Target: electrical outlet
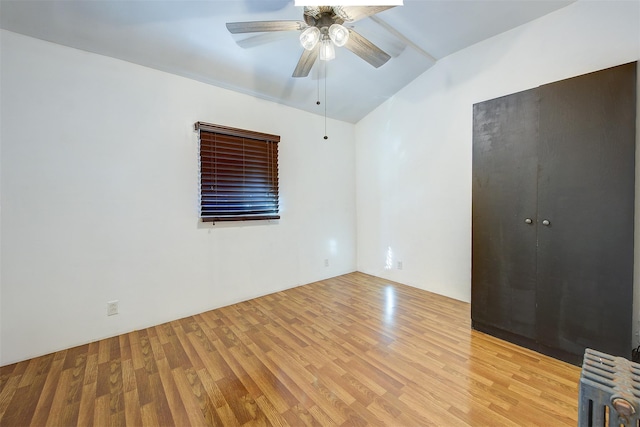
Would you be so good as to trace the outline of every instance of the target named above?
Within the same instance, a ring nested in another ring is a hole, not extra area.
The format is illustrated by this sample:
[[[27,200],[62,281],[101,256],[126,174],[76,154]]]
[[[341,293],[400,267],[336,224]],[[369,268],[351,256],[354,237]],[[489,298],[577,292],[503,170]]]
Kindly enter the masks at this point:
[[[397,268],[398,270],[402,270],[403,268],[403,262],[401,261],[397,261]]]
[[[329,259],[325,259],[324,262],[325,267],[329,267]]]
[[[110,316],[118,314],[118,300],[115,300],[107,302],[107,316]]]

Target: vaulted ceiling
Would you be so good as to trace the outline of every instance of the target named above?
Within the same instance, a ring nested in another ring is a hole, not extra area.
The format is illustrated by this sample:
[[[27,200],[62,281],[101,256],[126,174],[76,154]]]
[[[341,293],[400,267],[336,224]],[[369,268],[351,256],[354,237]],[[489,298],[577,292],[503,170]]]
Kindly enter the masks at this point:
[[[540,17],[570,4],[575,0],[404,0],[404,4],[348,25],[392,56],[381,68],[375,68],[345,48],[337,48],[335,61],[317,61],[307,78],[292,78],[292,73],[303,51],[299,41],[299,31],[233,35],[226,29],[225,22],[271,20],[302,20],[303,11],[290,0],[102,0],[0,0],[0,25],[3,29],[63,45],[120,59],[248,94],[318,114],[326,113],[329,117],[355,123],[441,59],[461,49]]]

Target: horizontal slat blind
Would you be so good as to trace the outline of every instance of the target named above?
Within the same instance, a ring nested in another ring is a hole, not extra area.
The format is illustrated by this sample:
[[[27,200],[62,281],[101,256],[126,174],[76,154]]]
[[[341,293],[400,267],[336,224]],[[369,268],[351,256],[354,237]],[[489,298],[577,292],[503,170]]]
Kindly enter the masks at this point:
[[[278,136],[259,133],[197,122],[195,128],[200,131],[201,219],[206,222],[269,219],[279,219],[278,170]]]

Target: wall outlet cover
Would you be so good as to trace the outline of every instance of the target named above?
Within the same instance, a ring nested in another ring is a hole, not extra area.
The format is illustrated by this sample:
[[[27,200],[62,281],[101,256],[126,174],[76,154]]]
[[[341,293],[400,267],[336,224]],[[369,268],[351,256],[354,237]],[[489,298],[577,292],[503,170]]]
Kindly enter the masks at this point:
[[[107,315],[110,316],[118,314],[118,300],[115,300],[107,302]]]

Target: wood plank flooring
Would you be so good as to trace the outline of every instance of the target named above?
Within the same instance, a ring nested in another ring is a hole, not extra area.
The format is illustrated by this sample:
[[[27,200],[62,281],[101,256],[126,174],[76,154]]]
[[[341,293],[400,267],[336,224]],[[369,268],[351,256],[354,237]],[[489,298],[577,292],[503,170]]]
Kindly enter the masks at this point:
[[[383,426],[528,426],[577,425],[577,391],[580,369],[470,329],[470,305],[361,273],[352,273],[225,307],[161,325],[25,361],[0,368],[0,426],[208,426],[271,426]]]

